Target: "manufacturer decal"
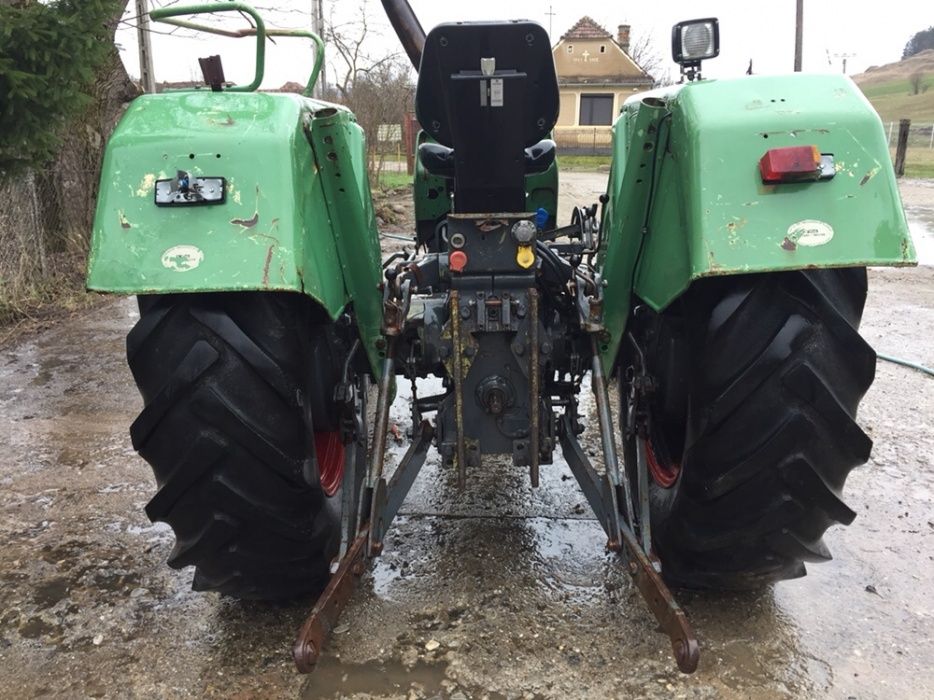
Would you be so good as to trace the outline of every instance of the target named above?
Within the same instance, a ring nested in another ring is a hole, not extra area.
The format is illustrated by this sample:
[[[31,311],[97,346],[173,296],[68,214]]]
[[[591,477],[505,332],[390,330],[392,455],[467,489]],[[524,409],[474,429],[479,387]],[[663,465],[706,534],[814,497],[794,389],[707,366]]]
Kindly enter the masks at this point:
[[[204,255],[203,251],[195,246],[189,245],[178,245],[167,249],[163,254],[161,259],[163,267],[178,272],[186,272],[194,269],[198,267],[204,259]]]
[[[830,242],[835,234],[831,224],[816,220],[803,220],[793,224],[788,228],[786,237],[781,246],[787,249],[793,249],[798,246],[811,247],[821,246]]]

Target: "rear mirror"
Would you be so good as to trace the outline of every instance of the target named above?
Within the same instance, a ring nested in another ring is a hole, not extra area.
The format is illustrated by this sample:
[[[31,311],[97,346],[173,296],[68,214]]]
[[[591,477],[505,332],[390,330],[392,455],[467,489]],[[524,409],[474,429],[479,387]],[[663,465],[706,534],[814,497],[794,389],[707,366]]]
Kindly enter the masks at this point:
[[[672,28],[672,59],[681,66],[681,73],[689,80],[700,78],[701,61],[719,56],[719,24],[717,18],[706,18],[680,22]]]

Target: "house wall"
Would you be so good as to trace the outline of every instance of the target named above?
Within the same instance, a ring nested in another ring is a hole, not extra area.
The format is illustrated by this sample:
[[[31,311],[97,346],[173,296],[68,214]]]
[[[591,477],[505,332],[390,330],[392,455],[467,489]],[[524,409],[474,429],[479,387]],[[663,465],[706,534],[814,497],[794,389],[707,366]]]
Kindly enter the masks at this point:
[[[554,55],[558,76],[590,77],[619,76],[636,80],[646,76],[643,72],[615,41],[608,37],[601,39],[570,39],[560,41],[554,50]]]
[[[573,145],[578,138],[592,142],[595,132],[609,132],[609,126],[580,125],[580,107],[582,95],[614,95],[613,115],[617,115],[626,99],[633,94],[649,88],[652,81],[611,37],[596,39],[562,39],[553,50],[560,87],[560,114],[555,131],[558,142]]]
[[[614,103],[613,114],[618,115],[626,99],[637,92],[646,90],[648,86],[627,88],[621,88],[614,86],[588,85],[590,86],[561,86],[560,91],[560,115],[556,126],[558,130],[579,127],[580,111],[580,99],[582,94],[593,95],[603,95],[610,94],[614,95]],[[589,130],[596,128],[608,129],[610,127],[588,126],[582,128]]]

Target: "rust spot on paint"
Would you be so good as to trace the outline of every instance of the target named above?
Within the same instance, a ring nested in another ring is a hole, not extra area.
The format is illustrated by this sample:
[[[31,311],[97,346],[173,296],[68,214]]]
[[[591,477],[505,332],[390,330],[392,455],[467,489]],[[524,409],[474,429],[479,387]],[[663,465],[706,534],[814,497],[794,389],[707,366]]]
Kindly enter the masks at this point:
[[[877,166],[866,173],[862,178],[859,184],[861,187],[865,185],[879,172],[880,168]]]
[[[250,219],[233,219],[229,222],[234,225],[238,225],[245,228],[253,228],[258,224],[259,220],[259,215],[257,211]]]
[[[784,250],[792,252],[796,251],[797,244],[789,238],[785,237],[781,245]]]
[[[484,233],[488,233],[504,227],[508,225],[508,222],[500,219],[489,219],[478,223],[477,228]]]
[[[908,239],[902,238],[901,245],[902,259],[907,262],[910,258],[910,247]]]
[[[118,212],[118,216],[120,223],[122,229],[127,230],[131,229],[132,225],[126,217],[124,212],[122,210]]]
[[[232,126],[236,123],[234,119],[227,113],[226,119],[222,121],[211,119],[210,122],[212,124],[223,127],[228,127]]]
[[[716,274],[723,270],[723,266],[716,260],[714,252],[712,250],[708,250],[708,262],[710,271]]]
[[[264,287],[268,287],[269,283],[269,272],[274,250],[277,244],[273,244],[268,247],[264,265],[262,283]]]

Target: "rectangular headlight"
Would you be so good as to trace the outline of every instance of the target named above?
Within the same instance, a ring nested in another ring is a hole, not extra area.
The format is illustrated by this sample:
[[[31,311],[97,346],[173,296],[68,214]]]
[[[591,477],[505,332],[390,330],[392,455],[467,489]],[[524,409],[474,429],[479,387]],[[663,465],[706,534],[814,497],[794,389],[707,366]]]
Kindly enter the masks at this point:
[[[672,36],[672,52],[674,61],[680,64],[696,64],[703,60],[716,57],[719,53],[719,26],[717,18],[707,18],[680,22],[673,27]]]

